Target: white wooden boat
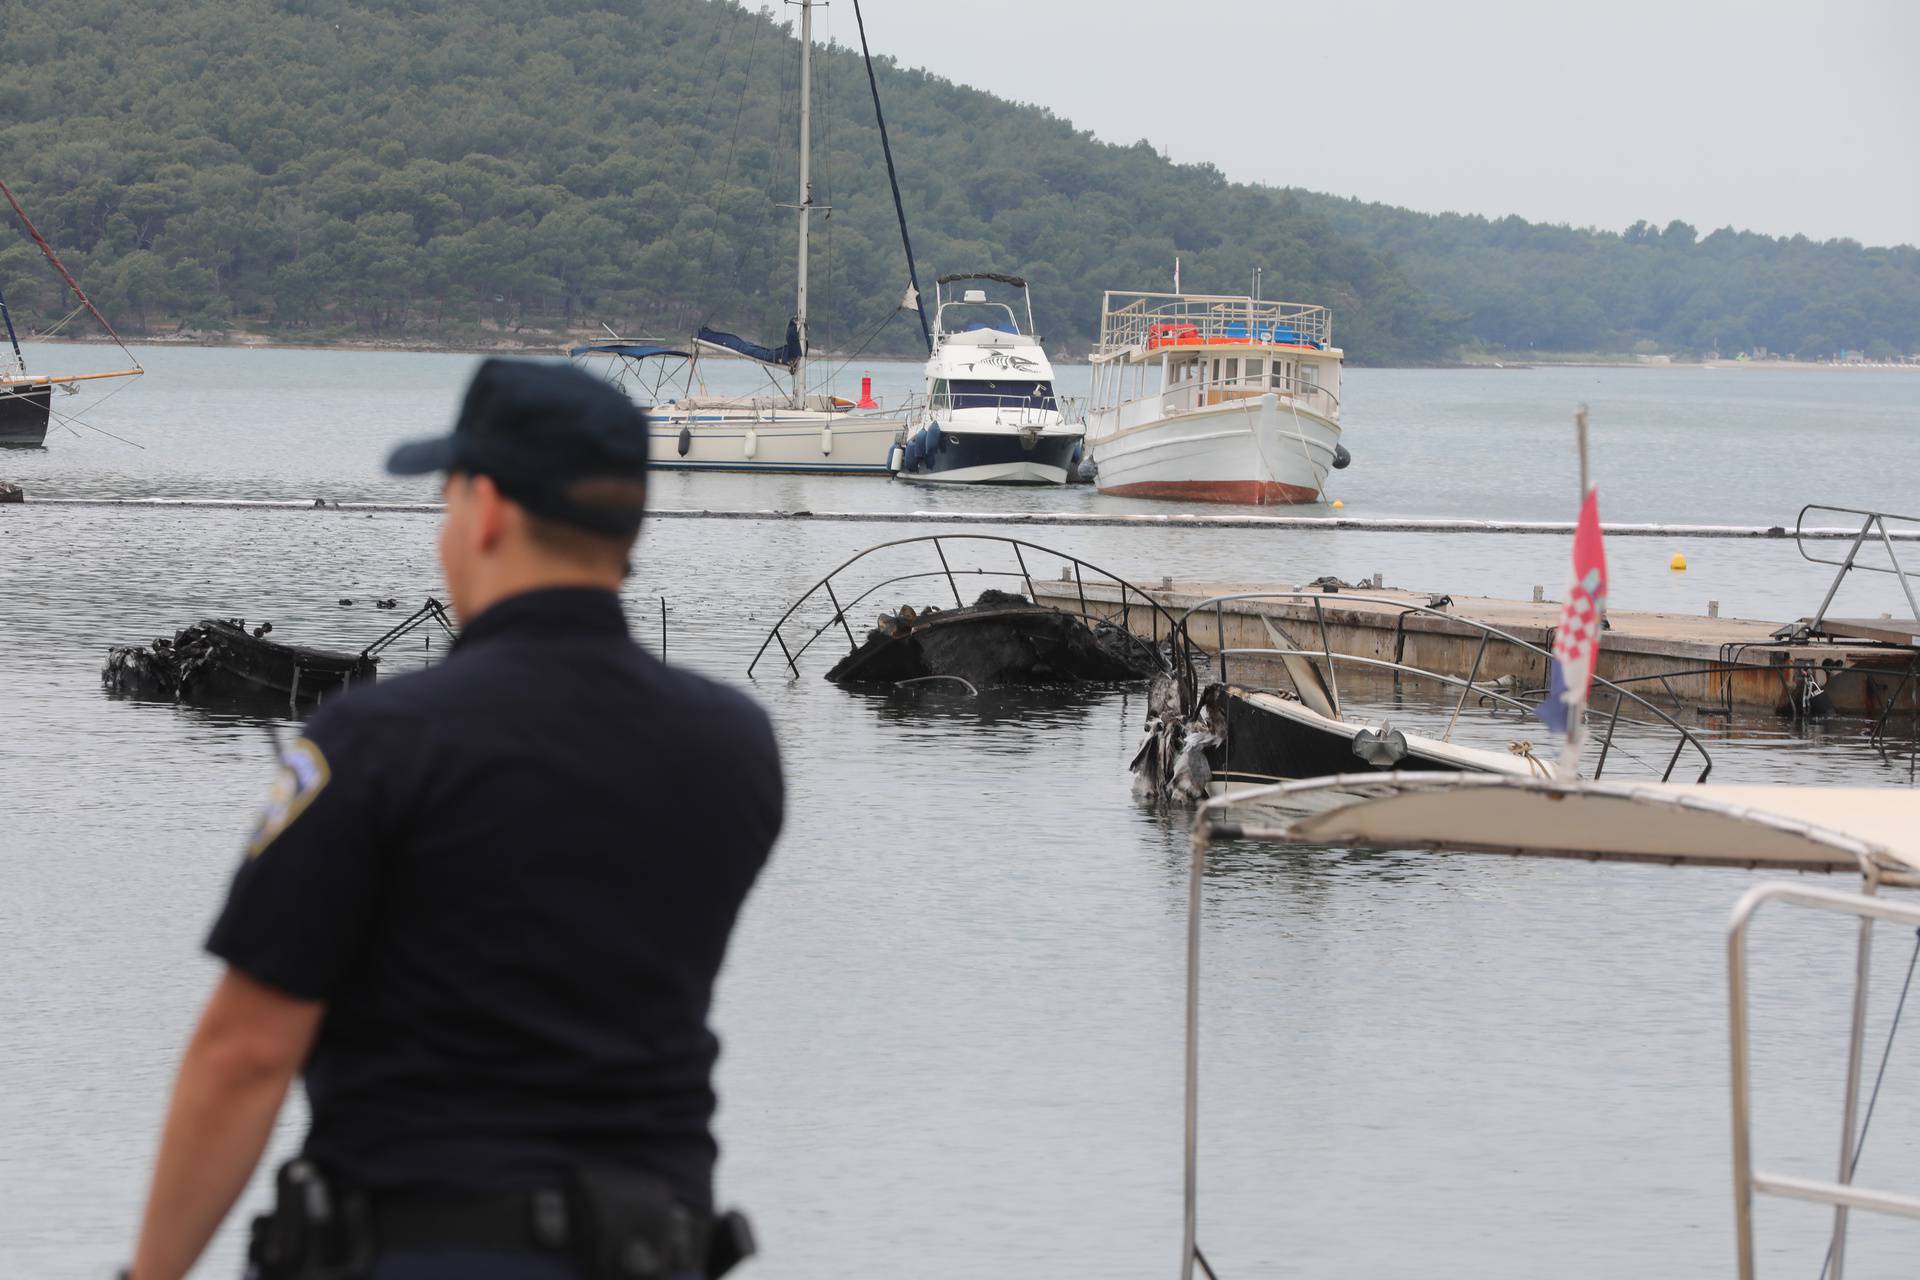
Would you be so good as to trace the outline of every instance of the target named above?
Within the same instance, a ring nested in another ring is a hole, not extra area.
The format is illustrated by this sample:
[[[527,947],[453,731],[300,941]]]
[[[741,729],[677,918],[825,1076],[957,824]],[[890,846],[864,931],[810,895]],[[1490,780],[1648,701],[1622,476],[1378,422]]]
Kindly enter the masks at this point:
[[[1343,354],[1332,342],[1330,311],[1321,306],[1259,300],[1243,296],[1109,292],[1104,295],[1087,422],[1087,441],[1101,492],[1140,497],[1264,505],[1321,501],[1327,473],[1348,462],[1341,438],[1339,394]]]

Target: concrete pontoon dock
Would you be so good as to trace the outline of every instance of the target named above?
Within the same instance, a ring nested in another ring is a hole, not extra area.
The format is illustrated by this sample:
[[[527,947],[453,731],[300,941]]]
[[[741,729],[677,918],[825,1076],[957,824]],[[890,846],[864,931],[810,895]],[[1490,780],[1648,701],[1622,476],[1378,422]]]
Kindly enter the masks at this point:
[[[1768,711],[1789,716],[1804,698],[1809,677],[1822,687],[1838,713],[1880,718],[1897,692],[1902,712],[1920,693],[1920,625],[1909,619],[1855,620],[1862,642],[1783,643],[1773,638],[1781,623],[1649,612],[1609,611],[1597,673],[1655,702],[1711,711]],[[1562,604],[1458,595],[1435,612],[1406,612],[1431,601],[1429,593],[1367,587],[1331,591],[1267,583],[1174,581],[1141,591],[1176,616],[1215,596],[1279,593],[1289,598],[1230,600],[1208,610],[1209,621],[1189,628],[1192,640],[1203,650],[1274,647],[1267,623],[1276,624],[1303,649],[1329,648],[1336,654],[1397,662],[1462,678],[1473,671],[1483,633],[1446,615],[1469,618],[1550,651]],[[1511,676],[1524,688],[1544,688],[1548,674],[1539,655],[1512,645],[1491,645],[1480,659],[1477,681]],[[1088,581],[1083,590],[1087,605],[1153,640],[1165,622],[1137,600],[1126,610],[1118,588]],[[1034,581],[1039,599],[1063,608],[1079,609],[1083,588],[1073,581]],[[1907,637],[1904,644],[1871,643],[1866,637]]]

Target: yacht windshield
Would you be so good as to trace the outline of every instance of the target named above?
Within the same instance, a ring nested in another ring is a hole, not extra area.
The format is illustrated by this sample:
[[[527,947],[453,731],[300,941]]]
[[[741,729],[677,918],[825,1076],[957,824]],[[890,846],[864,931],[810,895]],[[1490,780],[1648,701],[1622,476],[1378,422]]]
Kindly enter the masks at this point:
[[[948,383],[951,409],[976,408],[1019,408],[1049,411],[1057,410],[1052,384],[1044,380],[988,380],[956,379]]]
[[[1021,332],[1012,308],[1000,303],[948,303],[942,306],[939,317],[940,328],[943,332],[952,333],[986,330],[1015,334]]]

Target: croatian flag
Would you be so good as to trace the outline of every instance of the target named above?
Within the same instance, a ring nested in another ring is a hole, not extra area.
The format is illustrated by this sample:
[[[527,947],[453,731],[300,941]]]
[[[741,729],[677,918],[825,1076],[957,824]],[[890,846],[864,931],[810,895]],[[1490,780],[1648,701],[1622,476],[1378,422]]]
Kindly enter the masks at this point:
[[[1585,706],[1596,663],[1606,596],[1607,577],[1602,536],[1597,510],[1597,491],[1590,488],[1585,496],[1575,534],[1572,582],[1557,630],[1547,697],[1537,705],[1536,714],[1554,731],[1566,734],[1577,710]]]

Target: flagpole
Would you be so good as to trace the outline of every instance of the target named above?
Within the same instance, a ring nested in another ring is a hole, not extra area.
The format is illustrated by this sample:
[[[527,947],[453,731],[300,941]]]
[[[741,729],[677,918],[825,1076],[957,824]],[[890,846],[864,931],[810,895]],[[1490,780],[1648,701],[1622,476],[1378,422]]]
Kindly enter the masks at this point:
[[[1588,407],[1582,403],[1576,410],[1574,415],[1579,465],[1580,499],[1583,504],[1590,488],[1588,442]]]
[[[1577,781],[1579,774],[1579,761],[1586,738],[1586,708],[1584,699],[1570,709],[1565,746],[1555,772],[1562,781]],[[1591,489],[1588,442],[1588,408],[1582,403],[1574,412],[1578,458],[1580,503],[1584,504]],[[1599,621],[1596,617],[1594,641],[1595,650],[1593,664],[1597,672],[1599,636]]]

